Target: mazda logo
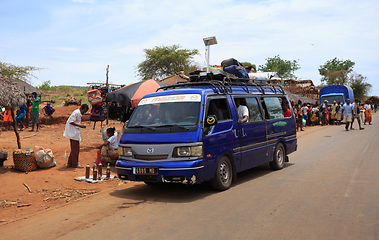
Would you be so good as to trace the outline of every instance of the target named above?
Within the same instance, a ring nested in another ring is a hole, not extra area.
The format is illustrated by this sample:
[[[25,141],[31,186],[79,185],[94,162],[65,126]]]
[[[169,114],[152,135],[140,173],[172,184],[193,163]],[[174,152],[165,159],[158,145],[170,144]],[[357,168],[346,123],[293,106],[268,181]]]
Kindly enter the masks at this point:
[[[154,153],[154,148],[151,147],[147,149],[147,153],[150,154]]]

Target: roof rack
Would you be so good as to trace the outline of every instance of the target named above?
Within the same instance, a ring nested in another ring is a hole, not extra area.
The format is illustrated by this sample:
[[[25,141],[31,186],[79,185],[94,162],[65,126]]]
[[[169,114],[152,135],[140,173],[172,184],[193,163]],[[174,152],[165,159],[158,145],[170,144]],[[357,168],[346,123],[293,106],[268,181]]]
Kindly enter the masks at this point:
[[[244,80],[239,82],[237,81],[213,81],[191,82],[184,82],[166,86],[158,88],[156,91],[163,90],[191,87],[200,86],[211,86],[217,94],[228,94],[233,93],[233,86],[240,87],[246,91],[246,93],[251,93],[251,90],[256,89],[259,94],[266,94],[267,90],[271,90],[275,94],[285,94],[285,92],[281,86],[276,84],[264,83],[257,83],[249,81],[244,81],[247,79],[242,79]]]

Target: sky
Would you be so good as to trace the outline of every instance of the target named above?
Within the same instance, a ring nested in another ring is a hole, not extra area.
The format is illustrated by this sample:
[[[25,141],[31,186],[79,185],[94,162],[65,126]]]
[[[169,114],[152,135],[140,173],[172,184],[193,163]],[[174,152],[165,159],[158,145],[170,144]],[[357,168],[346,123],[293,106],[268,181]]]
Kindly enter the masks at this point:
[[[220,64],[223,59],[234,58],[242,62],[250,62],[258,66],[265,64],[267,58],[278,55],[285,60],[298,60],[301,68],[293,73],[299,79],[311,79],[316,86],[321,84],[318,68],[329,60],[336,57],[341,60],[349,59],[355,63],[354,72],[367,77],[367,81],[373,85],[370,95],[379,95],[379,66],[378,62],[379,24],[379,0],[306,0],[270,0],[266,1],[252,0],[205,0],[177,1],[135,0],[114,1],[102,0],[18,0],[4,1],[0,2],[0,61],[19,66],[35,66],[43,69],[32,73],[38,78],[30,79],[35,87],[50,79],[52,86],[64,85],[85,86],[91,82],[105,82],[107,65],[109,65],[109,82],[116,84],[129,84],[140,80],[136,72],[137,65],[145,60],[144,49],[150,49],[156,46],[169,46],[177,44],[186,49],[198,49],[200,54],[193,59],[199,66],[206,66],[205,49],[203,38],[215,36],[219,44],[210,47],[210,64]]]

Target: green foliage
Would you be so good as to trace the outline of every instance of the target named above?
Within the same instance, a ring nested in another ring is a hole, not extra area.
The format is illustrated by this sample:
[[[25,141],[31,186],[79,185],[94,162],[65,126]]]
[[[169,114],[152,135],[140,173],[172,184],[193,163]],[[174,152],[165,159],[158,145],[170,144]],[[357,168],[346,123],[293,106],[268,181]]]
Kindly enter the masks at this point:
[[[63,85],[60,86],[59,87],[58,85],[57,90],[62,91],[67,93],[68,92],[72,92],[73,91],[72,87]]]
[[[44,81],[41,86],[37,86],[37,89],[42,90],[51,90],[51,80],[46,80],[48,81]]]
[[[12,79],[15,78],[25,82],[31,83],[29,79],[32,77],[37,78],[30,72],[33,71],[40,70],[44,68],[39,68],[31,66],[25,66],[25,67],[13,65],[9,63],[1,62],[0,63],[0,73],[4,76],[8,77],[8,79]]]
[[[180,49],[180,45],[173,45],[171,46],[165,46],[157,47],[157,46],[152,49],[144,49],[146,59],[141,63],[137,67],[137,75],[142,79],[157,79],[166,77],[180,71],[189,71],[193,63],[192,58],[200,52],[196,49],[191,50],[185,49]]]
[[[296,78],[296,76],[292,74],[295,71],[299,69],[300,69],[300,65],[299,65],[297,60],[289,61],[291,60],[282,60],[278,55],[276,56],[270,59],[270,57],[266,59],[266,61],[265,65],[259,65],[259,71],[266,72],[277,72],[281,78]]]
[[[255,64],[253,64],[249,62],[241,62],[241,64],[243,64],[245,66],[252,66],[254,68],[254,72],[256,72],[256,68],[257,69]],[[252,70],[253,72],[253,69]]]
[[[371,84],[366,82],[367,78],[361,75],[362,74],[352,73],[349,77],[347,82],[353,90],[355,98],[361,99],[362,100],[366,98],[371,90],[372,86]]]
[[[349,60],[350,59],[343,61],[336,58],[329,60],[323,65],[320,65],[319,72],[319,73],[322,77],[321,82],[323,82],[327,84],[328,85],[344,85],[346,82],[348,78],[348,74],[352,71],[355,64],[356,63]]]

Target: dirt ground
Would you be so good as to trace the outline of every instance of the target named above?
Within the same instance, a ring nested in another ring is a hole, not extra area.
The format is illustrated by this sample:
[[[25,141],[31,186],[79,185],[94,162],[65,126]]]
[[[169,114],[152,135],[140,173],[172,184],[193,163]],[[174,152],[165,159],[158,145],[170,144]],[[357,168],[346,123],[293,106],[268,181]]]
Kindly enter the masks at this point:
[[[27,218],[32,214],[72,202],[77,200],[116,186],[128,183],[117,179],[105,180],[98,183],[89,183],[75,180],[75,177],[85,176],[85,168],[81,169],[66,168],[67,159],[70,152],[69,140],[63,136],[66,121],[72,112],[79,107],[75,106],[69,106],[67,107],[57,107],[53,118],[45,117],[40,115],[41,126],[39,132],[29,132],[30,127],[20,132],[21,144],[22,148],[33,148],[36,146],[53,149],[52,150],[57,166],[47,169],[40,169],[27,173],[18,171],[13,168],[13,150],[17,148],[16,136],[13,130],[0,132],[0,151],[8,152],[8,158],[4,163],[4,167],[0,167],[0,222],[10,222],[22,218]],[[91,167],[96,160],[98,149],[95,148],[102,143],[101,125],[99,121],[96,124],[96,128],[93,130],[94,123],[89,121],[89,115],[88,113],[82,117],[82,123],[86,124],[87,128],[82,130],[82,140],[80,144],[80,150],[79,163],[84,166],[88,163]],[[113,120],[109,120],[109,126],[114,127],[118,130],[122,131],[122,124]],[[115,175],[114,167],[111,167],[112,173]],[[26,188],[29,187],[31,192]]]
[[[85,175],[85,168],[81,169],[66,168],[66,165],[70,151],[69,140],[63,136],[66,121],[72,112],[79,107],[76,106],[70,106],[66,107],[56,107],[56,111],[53,118],[44,117],[40,115],[41,128],[39,132],[27,132],[30,128],[20,132],[21,144],[22,148],[33,148],[36,146],[52,149],[57,166],[47,169],[40,169],[27,173],[18,171],[13,168],[13,160],[12,153],[17,147],[16,136],[13,130],[9,131],[0,131],[0,151],[8,152],[8,158],[4,163],[4,167],[0,167],[0,225],[9,223],[18,220],[29,217],[37,213],[60,207],[90,196],[110,189],[130,187],[139,183],[118,180],[117,178],[96,183],[89,183],[75,180],[75,177],[80,177]],[[82,140],[80,144],[80,150],[79,163],[84,166],[88,163],[92,166],[96,159],[98,149],[96,147],[102,143],[102,137],[100,123],[96,123],[96,128],[93,129],[94,123],[89,121],[89,112],[82,117],[82,123],[86,124],[87,128],[82,130]],[[306,128],[305,132],[298,132],[298,138],[305,134],[308,134],[320,128],[320,126]],[[109,120],[109,127],[114,127],[118,130],[122,131],[122,124],[113,120]],[[115,170],[112,166],[111,171],[115,176]],[[27,189],[30,188],[31,192]]]

